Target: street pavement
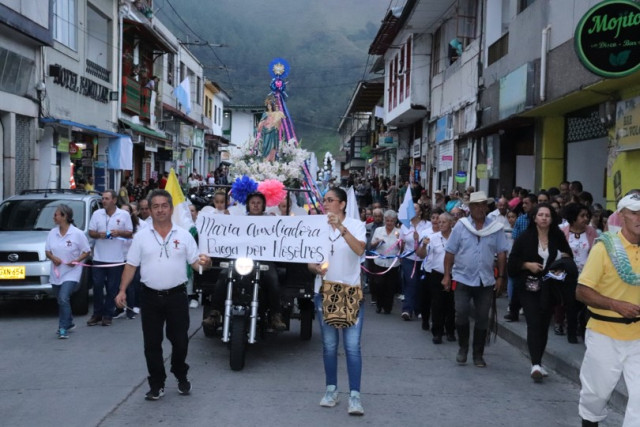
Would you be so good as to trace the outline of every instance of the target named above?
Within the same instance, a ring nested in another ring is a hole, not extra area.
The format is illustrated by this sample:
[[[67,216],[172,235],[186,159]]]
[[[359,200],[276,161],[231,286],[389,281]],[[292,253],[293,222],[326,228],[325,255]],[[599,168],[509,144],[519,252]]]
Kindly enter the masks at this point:
[[[376,314],[371,306],[366,305],[363,336],[363,363],[362,400],[365,411],[364,417],[351,417],[347,415],[348,385],[343,352],[339,360],[340,403],[334,408],[323,408],[317,405],[324,392],[324,378],[318,326],[314,323],[314,337],[306,342],[297,339],[298,322],[293,320],[292,331],[268,335],[265,341],[250,347],[244,371],[236,372],[229,370],[227,347],[217,338],[205,338],[200,328],[201,309],[191,310],[191,338],[188,360],[193,388],[191,396],[180,396],[172,376],[168,378],[164,397],[158,402],[144,401],[147,389],[140,320],[115,319],[112,327],[86,327],[87,316],[76,318],[77,328],[68,340],[58,340],[55,335],[57,320],[55,303],[29,302],[0,302],[0,379],[0,404],[1,424],[7,426],[190,426],[351,426],[359,425],[378,426],[401,425],[429,426],[579,426],[577,411],[579,384],[555,371],[541,384],[534,384],[529,377],[530,362],[519,347],[499,338],[486,349],[487,369],[455,365],[456,343],[432,344],[430,333],[421,330],[419,321],[403,322],[397,311],[390,315]],[[604,426],[622,425],[622,414],[613,408]]]

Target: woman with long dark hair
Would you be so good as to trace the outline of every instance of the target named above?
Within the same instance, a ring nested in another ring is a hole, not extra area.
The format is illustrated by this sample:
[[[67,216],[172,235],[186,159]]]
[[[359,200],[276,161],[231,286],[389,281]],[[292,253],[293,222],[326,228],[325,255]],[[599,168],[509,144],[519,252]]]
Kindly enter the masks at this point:
[[[543,377],[547,375],[546,370],[542,367],[541,362],[546,346],[554,296],[553,287],[563,285],[558,280],[545,278],[552,264],[561,258],[572,258],[572,252],[562,232],[558,226],[558,217],[554,210],[547,204],[540,204],[533,208],[531,214],[531,220],[527,228],[515,241],[508,260],[508,275],[514,278],[514,284],[524,311],[527,324],[527,342],[532,365],[531,376],[535,382],[541,382]]]
[[[363,223],[355,218],[346,217],[347,193],[340,188],[334,187],[325,194],[323,204],[331,228],[329,236],[331,249],[326,264],[309,264],[309,270],[323,278],[323,289],[327,285],[350,289],[356,295],[361,294],[360,287],[360,262],[365,249],[366,231]],[[338,401],[337,380],[337,354],[340,330],[342,330],[344,350],[346,358],[350,392],[348,409],[349,415],[360,415],[364,413],[360,399],[360,392],[362,361],[360,344],[362,329],[364,304],[357,300],[359,307],[354,325],[338,328],[327,323],[328,315],[323,309],[323,297],[318,283],[314,300],[318,316],[323,344],[323,358],[325,373],[326,392],[319,405],[325,407],[334,407]]]

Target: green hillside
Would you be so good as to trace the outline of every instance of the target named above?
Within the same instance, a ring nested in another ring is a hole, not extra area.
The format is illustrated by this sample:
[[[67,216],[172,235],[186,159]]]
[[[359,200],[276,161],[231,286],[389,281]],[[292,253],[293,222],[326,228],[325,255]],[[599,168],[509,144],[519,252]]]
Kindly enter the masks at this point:
[[[156,15],[183,41],[203,41],[223,44],[228,47],[210,47],[190,46],[190,50],[198,57],[205,67],[205,75],[219,84],[231,95],[233,104],[261,104],[269,91],[270,76],[268,66],[273,58],[282,57],[288,61],[291,68],[287,83],[288,105],[298,136],[305,148],[316,152],[321,159],[327,150],[337,154],[338,140],[336,129],[358,80],[369,77],[365,72],[369,47],[389,4],[388,0],[282,0],[278,2],[267,2],[259,0],[221,0],[196,2],[192,0],[155,0]]]

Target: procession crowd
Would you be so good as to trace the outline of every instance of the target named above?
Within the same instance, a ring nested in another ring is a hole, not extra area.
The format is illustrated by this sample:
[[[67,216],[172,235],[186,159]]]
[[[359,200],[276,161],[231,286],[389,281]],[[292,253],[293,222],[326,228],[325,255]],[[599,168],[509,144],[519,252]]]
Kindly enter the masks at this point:
[[[567,336],[568,345],[583,341],[588,345],[581,377],[580,413],[584,425],[595,425],[606,416],[605,405],[619,377],[624,371],[630,402],[639,390],[630,375],[638,370],[619,354],[612,362],[611,353],[600,347],[619,348],[621,341],[634,343],[633,349],[624,347],[623,353],[638,358],[640,299],[636,287],[624,285],[638,282],[640,223],[640,197],[635,189],[623,198],[615,213],[593,203],[593,198],[577,180],[535,193],[516,186],[511,193],[492,198],[470,186],[463,192],[429,194],[417,184],[406,182],[398,189],[387,179],[377,186],[362,180],[354,184],[361,221],[347,216],[347,192],[338,187],[329,187],[322,201],[330,230],[331,254],[326,264],[309,264],[309,270],[318,276],[315,301],[323,343],[326,391],[320,405],[332,408],[337,402],[337,347],[342,329],[349,380],[349,414],[363,415],[360,398],[362,309],[340,326],[331,326],[323,295],[342,286],[368,289],[377,314],[392,314],[396,303],[401,318],[407,322],[418,319],[436,346],[446,341],[458,343],[457,364],[466,365],[470,347],[474,366],[485,368],[484,347],[496,322],[495,298],[506,292],[510,306],[503,319],[516,323],[524,313],[533,382],[541,382],[548,373],[542,365],[551,320],[554,334]],[[157,260],[180,253],[179,261],[194,268],[211,267],[212,259],[198,254],[194,238],[171,222],[171,196],[165,191],[153,188],[145,199],[134,186],[133,196],[110,190],[102,194],[103,207],[92,215],[89,234],[95,241],[92,267],[94,311],[86,325],[110,326],[118,308],[131,320],[141,312],[150,388],[147,399],[156,400],[163,395],[166,375],[161,360],[162,325],[167,322],[167,337],[173,343],[172,367],[180,393],[189,394],[186,358],[188,318],[187,304],[198,307],[197,297],[189,287],[190,267],[177,274]],[[91,253],[86,238],[72,227],[72,213],[61,205],[54,217],[58,227],[51,231],[46,254],[52,261],[52,275],[61,286],[59,338],[65,338],[74,326],[67,300],[79,281],[78,264]],[[266,200],[259,192],[246,197],[246,215],[265,215]],[[214,195],[210,209],[217,214],[230,214],[229,197],[223,189]],[[276,302],[268,304],[275,313],[273,329],[283,330]],[[636,410],[627,408],[627,421],[640,420]],[[282,207],[271,212],[276,215],[289,215],[286,200]],[[278,291],[277,282],[268,285],[271,302]],[[74,235],[78,243],[69,246],[64,238]],[[622,283],[615,274],[626,268]],[[219,319],[217,313],[208,319],[215,324]],[[614,291],[601,285],[612,282]],[[192,207],[194,221],[199,209]],[[606,370],[613,365],[614,373]]]

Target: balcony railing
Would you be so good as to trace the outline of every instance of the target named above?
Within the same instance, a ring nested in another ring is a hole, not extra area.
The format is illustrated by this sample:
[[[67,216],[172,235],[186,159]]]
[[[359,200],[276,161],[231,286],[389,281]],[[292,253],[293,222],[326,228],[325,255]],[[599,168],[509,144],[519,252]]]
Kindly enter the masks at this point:
[[[151,113],[151,89],[144,87],[136,80],[130,77],[124,76],[122,82],[122,110],[130,114],[139,116],[141,120],[149,121]]]

